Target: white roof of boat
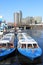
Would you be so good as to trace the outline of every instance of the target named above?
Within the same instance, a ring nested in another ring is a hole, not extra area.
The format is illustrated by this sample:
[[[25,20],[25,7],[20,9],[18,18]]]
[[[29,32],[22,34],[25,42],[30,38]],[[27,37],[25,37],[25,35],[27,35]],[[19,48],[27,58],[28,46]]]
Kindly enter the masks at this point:
[[[26,44],[24,43],[28,44],[31,44],[36,43],[37,45],[37,42],[33,39],[29,40],[23,39],[18,41],[22,44]]]
[[[19,40],[19,42],[22,44],[26,44],[24,43],[28,44],[31,44],[36,43],[37,45],[37,43],[32,37],[28,35],[28,38],[25,34],[27,33],[20,33],[23,35],[23,39],[21,35],[21,38]]]
[[[9,40],[10,42],[11,38],[12,40],[13,34],[9,35],[10,34],[8,34],[4,35],[1,39],[2,40]]]
[[[10,43],[11,38],[9,37],[4,37],[0,39],[3,41],[9,41]]]
[[[9,33],[5,35],[10,35],[8,36],[13,35],[14,35],[14,33]]]
[[[7,40],[0,40],[0,44],[4,44],[5,43],[6,44],[10,42]]]
[[[5,43],[10,43],[12,41],[12,37],[15,35],[11,33],[9,34],[7,34],[3,36],[0,40],[0,44]],[[11,36],[10,37],[10,35],[11,35]]]
[[[20,28],[17,32],[21,32]]]

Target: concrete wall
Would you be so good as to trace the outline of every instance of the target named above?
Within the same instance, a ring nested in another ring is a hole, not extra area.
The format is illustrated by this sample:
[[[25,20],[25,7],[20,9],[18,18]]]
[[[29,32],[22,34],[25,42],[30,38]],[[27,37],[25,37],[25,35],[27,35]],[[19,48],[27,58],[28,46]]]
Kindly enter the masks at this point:
[[[32,29],[38,30],[43,29],[43,26],[32,26],[31,30]]]

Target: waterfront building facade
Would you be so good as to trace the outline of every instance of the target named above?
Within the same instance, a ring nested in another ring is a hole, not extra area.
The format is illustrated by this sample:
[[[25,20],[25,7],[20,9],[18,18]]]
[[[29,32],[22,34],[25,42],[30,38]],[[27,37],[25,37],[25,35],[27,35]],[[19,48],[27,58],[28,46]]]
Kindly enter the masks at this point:
[[[22,20],[22,12],[20,10],[19,12],[15,12],[14,15],[14,23],[18,25],[21,24]]]
[[[22,24],[22,11],[19,11],[19,24]]]
[[[29,17],[27,17],[22,19],[22,24],[26,25],[33,24],[41,24],[42,22],[42,17],[39,16],[35,17],[30,16],[32,17],[27,16]]]
[[[22,24],[27,25],[31,24],[35,24],[35,21],[33,17],[27,17],[22,19]]]
[[[14,21],[17,25],[19,21],[19,13],[17,12],[15,13],[14,14]]]
[[[42,22],[42,17],[40,16],[35,16],[34,19],[35,20],[37,24],[41,24]]]

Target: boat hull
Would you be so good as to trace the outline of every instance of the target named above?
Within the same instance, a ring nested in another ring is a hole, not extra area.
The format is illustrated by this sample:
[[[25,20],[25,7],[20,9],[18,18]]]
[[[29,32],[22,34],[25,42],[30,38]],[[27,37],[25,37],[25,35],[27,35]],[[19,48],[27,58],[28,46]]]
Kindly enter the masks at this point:
[[[16,49],[14,49],[10,52],[8,52],[4,55],[0,56],[0,61],[11,57],[17,54],[15,53],[16,51]],[[8,53],[8,54],[7,55],[7,53]]]
[[[19,50],[17,50],[18,56],[20,63],[25,64],[23,63],[27,64],[38,63],[42,62],[41,61],[41,56],[38,57],[33,60],[32,60],[28,57],[27,57],[21,53],[20,54]]]

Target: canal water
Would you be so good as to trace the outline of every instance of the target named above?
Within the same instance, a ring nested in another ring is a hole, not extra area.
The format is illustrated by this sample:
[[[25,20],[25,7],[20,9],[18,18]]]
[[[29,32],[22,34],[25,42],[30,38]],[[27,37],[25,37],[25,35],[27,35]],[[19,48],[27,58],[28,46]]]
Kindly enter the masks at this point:
[[[38,43],[42,50],[42,56],[40,58],[39,62],[37,62],[37,64],[34,64],[34,65],[43,65],[43,30],[23,30],[23,32],[27,32],[31,37],[33,37]],[[22,64],[20,64],[20,62],[18,58],[18,54],[16,53],[17,54],[9,58],[8,58],[1,61],[0,61],[0,64],[4,64],[5,65],[5,64],[12,64],[12,65],[22,65]],[[15,39],[17,39],[16,37]],[[25,63],[23,65],[25,65]],[[33,65],[32,63],[31,65]],[[17,41],[16,42],[17,42]],[[17,43],[16,44],[17,44]]]

